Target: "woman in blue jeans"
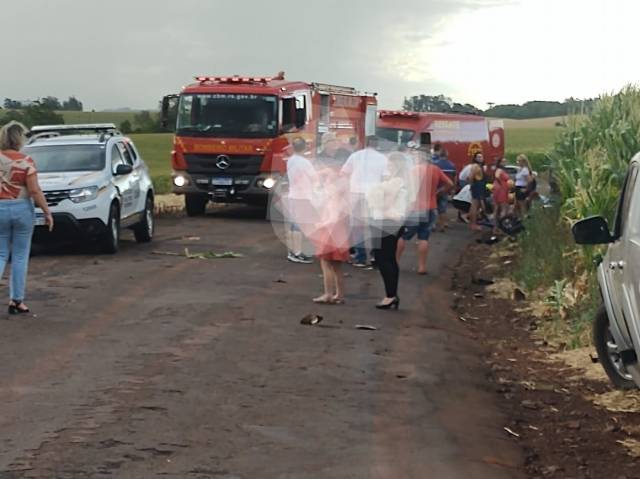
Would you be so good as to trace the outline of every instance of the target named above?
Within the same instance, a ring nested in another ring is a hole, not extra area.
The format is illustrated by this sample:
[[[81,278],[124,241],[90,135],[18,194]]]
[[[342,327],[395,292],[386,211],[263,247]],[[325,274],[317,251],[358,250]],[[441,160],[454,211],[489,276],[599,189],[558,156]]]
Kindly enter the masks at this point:
[[[35,165],[32,159],[20,152],[26,141],[26,129],[21,123],[11,122],[0,129],[0,278],[3,273],[7,262],[11,257],[10,300],[8,310],[10,314],[21,314],[28,313],[29,309],[24,303],[26,279],[35,215],[33,201],[43,210],[49,230],[53,229],[53,219],[39,184]]]

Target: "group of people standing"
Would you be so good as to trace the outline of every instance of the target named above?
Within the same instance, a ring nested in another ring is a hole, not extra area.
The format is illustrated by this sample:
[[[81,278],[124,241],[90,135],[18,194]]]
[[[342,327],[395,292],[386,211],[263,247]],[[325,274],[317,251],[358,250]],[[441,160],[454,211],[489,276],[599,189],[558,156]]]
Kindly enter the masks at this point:
[[[375,305],[379,309],[398,309],[400,302],[398,293],[399,271],[398,263],[407,242],[417,236],[418,244],[418,274],[426,274],[429,235],[437,223],[438,207],[446,209],[447,194],[453,187],[453,180],[421,150],[416,146],[384,154],[378,150],[378,137],[367,137],[365,148],[351,153],[345,151],[335,134],[330,132],[323,135],[319,155],[309,155],[307,142],[302,138],[293,139],[292,151],[287,161],[288,190],[278,202],[288,223],[289,260],[300,262],[310,259],[304,252],[303,242],[310,244],[310,249],[320,262],[323,279],[323,294],[313,299],[315,303],[342,304],[345,300],[343,264],[350,261],[357,267],[368,267],[371,261],[380,272],[385,288],[385,297]],[[455,175],[455,167],[448,161],[446,167],[449,175]]]
[[[472,230],[478,231],[482,229],[479,223],[480,215],[492,212],[494,233],[499,233],[499,223],[503,218],[512,213],[522,219],[528,211],[532,200],[537,193],[537,182],[526,155],[520,154],[517,158],[517,170],[515,176],[515,181],[506,169],[507,163],[506,158],[502,157],[496,161],[495,165],[491,168],[484,164],[484,157],[480,151],[473,155],[471,162],[458,175],[461,191],[467,188],[470,201],[469,215],[467,219]],[[491,208],[487,204],[487,199],[491,198]],[[489,183],[491,187],[489,191],[487,187]]]

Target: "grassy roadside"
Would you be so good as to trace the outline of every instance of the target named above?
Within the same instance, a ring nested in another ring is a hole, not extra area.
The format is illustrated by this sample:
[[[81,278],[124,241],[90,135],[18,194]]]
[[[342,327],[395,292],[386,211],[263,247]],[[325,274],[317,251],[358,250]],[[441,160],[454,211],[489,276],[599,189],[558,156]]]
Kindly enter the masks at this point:
[[[571,349],[590,345],[590,326],[599,304],[599,294],[597,288],[597,282],[593,276],[595,269],[594,265],[585,265],[581,262],[570,232],[570,225],[561,218],[561,210],[557,205],[551,208],[534,207],[529,218],[525,222],[526,229],[518,238],[517,249],[518,253],[513,272],[513,280],[526,291],[533,315],[541,320],[538,334],[549,343],[562,346]]]

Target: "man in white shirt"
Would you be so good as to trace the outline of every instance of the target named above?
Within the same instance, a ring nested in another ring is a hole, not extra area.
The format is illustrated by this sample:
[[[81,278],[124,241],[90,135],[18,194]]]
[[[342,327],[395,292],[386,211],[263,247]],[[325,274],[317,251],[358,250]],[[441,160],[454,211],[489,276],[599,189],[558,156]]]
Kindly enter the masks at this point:
[[[287,260],[298,263],[311,263],[312,259],[303,253],[302,249],[303,239],[303,230],[306,225],[312,226],[315,216],[315,210],[312,204],[313,190],[317,177],[315,169],[309,160],[303,156],[307,148],[307,142],[302,138],[295,138],[292,143],[294,154],[287,159],[287,176],[289,185],[288,202],[288,219],[290,223],[290,245]]]
[[[366,148],[355,152],[351,154],[342,168],[341,173],[350,176],[352,242],[355,250],[354,267],[365,267],[367,263],[367,252],[365,244],[368,221],[368,215],[365,198],[367,193],[371,187],[381,182],[388,171],[388,162],[387,157],[376,150],[378,139],[374,136],[368,136]]]

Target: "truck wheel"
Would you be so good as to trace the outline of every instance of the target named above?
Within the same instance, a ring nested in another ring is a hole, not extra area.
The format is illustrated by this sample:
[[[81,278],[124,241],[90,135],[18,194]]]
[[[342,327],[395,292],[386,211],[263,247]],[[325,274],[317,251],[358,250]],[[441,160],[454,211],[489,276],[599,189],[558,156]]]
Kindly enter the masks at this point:
[[[598,310],[593,325],[593,338],[599,360],[603,367],[607,375],[616,388],[621,389],[634,389],[637,387],[622,361],[620,356],[618,347],[610,331],[609,324],[609,319],[604,304]]]
[[[117,252],[119,248],[120,220],[120,213],[118,205],[114,202],[111,206],[107,226],[107,230],[104,235],[101,245],[102,252],[109,254],[113,254]]]
[[[152,196],[147,196],[142,221],[133,228],[135,238],[138,243],[146,243],[151,241],[154,233],[154,204]]]
[[[191,217],[200,216],[205,215],[206,206],[209,200],[208,196],[204,195],[196,194],[185,194],[185,204],[187,215]]]

